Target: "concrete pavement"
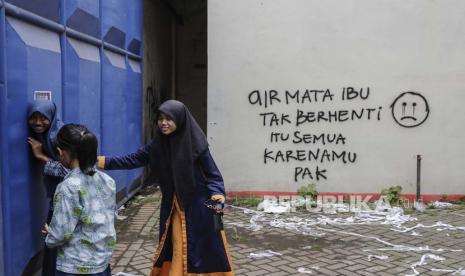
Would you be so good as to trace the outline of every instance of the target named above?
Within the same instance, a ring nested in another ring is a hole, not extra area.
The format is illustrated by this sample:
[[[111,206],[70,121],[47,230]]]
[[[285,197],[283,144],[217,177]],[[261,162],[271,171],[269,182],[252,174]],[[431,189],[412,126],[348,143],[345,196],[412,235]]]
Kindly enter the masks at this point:
[[[240,208],[228,208],[224,217],[225,228],[235,266],[236,275],[377,275],[465,275],[465,245],[465,207],[460,206],[450,209],[429,209],[422,213],[413,212],[407,221],[397,224],[388,218],[368,217],[358,217],[352,213],[325,214],[302,211],[282,214],[268,214]],[[158,219],[160,192],[153,188],[145,188],[142,192],[142,196],[130,203],[120,214],[128,217],[117,222],[118,240],[112,263],[113,273],[123,272],[135,275],[148,275],[152,265],[152,258],[158,239]]]

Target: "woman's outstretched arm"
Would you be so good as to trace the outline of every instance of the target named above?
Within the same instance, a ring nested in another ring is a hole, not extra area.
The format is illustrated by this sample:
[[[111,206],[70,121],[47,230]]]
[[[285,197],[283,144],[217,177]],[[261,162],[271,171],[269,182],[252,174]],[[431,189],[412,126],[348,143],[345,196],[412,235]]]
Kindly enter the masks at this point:
[[[108,170],[113,170],[132,169],[142,167],[148,165],[150,161],[150,153],[152,145],[152,141],[140,148],[136,152],[122,156],[98,156],[98,168]]]

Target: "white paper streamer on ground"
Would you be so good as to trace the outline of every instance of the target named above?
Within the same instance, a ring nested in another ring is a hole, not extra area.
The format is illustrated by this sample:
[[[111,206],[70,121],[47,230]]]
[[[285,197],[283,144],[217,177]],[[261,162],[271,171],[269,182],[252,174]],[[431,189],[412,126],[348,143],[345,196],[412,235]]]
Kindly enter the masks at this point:
[[[116,274],[113,275],[116,276],[139,276],[137,275],[123,272],[119,272]]]
[[[309,270],[303,267],[301,267],[297,269],[298,272],[304,274],[311,274],[314,272],[311,270]]]
[[[125,209],[125,208],[124,204],[120,206],[115,212],[115,216],[116,220],[123,220],[127,219],[127,216],[119,215],[119,211],[121,211]]]
[[[424,212],[426,209],[426,205],[421,202],[415,201],[413,205],[416,210],[420,212]]]
[[[115,210],[115,218],[118,220],[123,220],[127,219],[127,216],[119,215],[117,210],[116,212]]]
[[[395,207],[390,209],[383,206],[374,211],[364,212],[357,212],[352,216],[344,218],[334,218],[322,215],[315,218],[303,218],[295,216],[285,216],[291,213],[281,214],[265,214],[264,212],[256,211],[241,207],[232,206],[233,208],[242,209],[247,214],[253,214],[250,220],[250,225],[245,227],[253,231],[257,231],[265,225],[281,229],[285,229],[305,235],[319,237],[323,236],[328,232],[354,236],[375,240],[387,246],[386,248],[372,249],[366,249],[363,251],[405,251],[428,252],[442,252],[446,251],[453,252],[459,252],[463,249],[450,249],[446,250],[442,248],[435,249],[428,246],[416,246],[400,245],[391,243],[374,236],[367,236],[356,233],[326,228],[319,226],[326,225],[355,225],[376,223],[381,224],[391,225],[397,228],[402,228],[402,224],[406,222],[415,221],[416,218],[404,214],[402,208]],[[460,229],[463,227],[456,227],[439,222],[434,225],[425,228],[442,227],[441,229]],[[400,232],[407,232],[420,227],[426,227],[420,223],[416,226],[402,229],[390,229]],[[236,222],[231,224],[239,226]]]
[[[430,259],[438,261],[442,261],[446,259],[442,257],[437,255],[431,254],[425,254],[421,257],[420,261],[415,263],[411,265],[412,271],[413,269],[414,274],[406,274],[406,276],[415,276],[420,274],[416,269],[417,266],[421,266],[427,264],[426,260],[429,258]]]
[[[245,215],[246,214],[252,214],[248,224],[241,222],[225,222],[229,225],[235,226],[243,228],[250,230],[254,232],[259,230],[263,227],[255,220],[260,220],[260,217],[262,217],[262,212],[257,211],[242,207],[241,207],[230,205],[231,208],[239,209],[243,211]]]
[[[434,225],[438,227],[438,231],[448,230],[455,231],[453,230],[458,230],[465,231],[465,227],[454,226],[449,224],[446,224],[440,221],[438,222]]]
[[[465,275],[465,270],[463,270],[463,267],[460,267],[460,268],[456,270],[450,269],[438,269],[432,268],[431,271],[436,272],[444,272],[453,273],[450,275]]]
[[[367,236],[356,233],[350,232],[331,229],[327,229],[318,227],[319,230],[336,233],[364,238],[369,239],[375,240],[383,244],[389,246],[385,248],[373,249],[364,249],[363,251],[367,252],[372,251],[405,251],[428,252],[442,252],[447,251],[454,252],[458,252],[462,251],[461,249],[455,250],[446,250],[441,248],[437,249],[429,248],[429,246],[423,246],[423,247],[400,245],[391,243],[383,240],[377,237],[371,236]]]
[[[375,240],[389,247],[384,248],[374,249],[366,249],[363,251],[405,251],[428,252],[443,252],[447,250],[440,248],[437,249],[429,248],[429,246],[411,246],[394,244],[383,240],[377,237],[373,236],[369,236],[363,235],[356,233],[325,228],[317,226],[322,222],[317,220],[317,222],[306,219],[299,218],[294,216],[289,218],[281,218],[268,221],[262,218],[260,222],[268,222],[270,226],[278,228],[292,230],[304,235],[308,235],[320,237],[325,235],[325,232],[337,233],[345,235],[355,236],[363,238]],[[458,252],[463,250],[460,249],[453,250],[452,249],[446,251]]]
[[[436,208],[441,209],[445,209],[453,207],[453,204],[452,204],[448,202],[442,202],[436,201],[434,202],[433,203],[433,207]]]
[[[311,218],[303,218],[295,216],[288,216],[293,213],[265,214],[265,211],[256,211],[242,207],[232,206],[231,207],[243,210],[245,214],[252,214],[248,225],[241,223],[229,223],[233,225],[246,228],[253,231],[258,231],[265,225],[269,225],[273,227],[285,229],[300,233],[306,235],[320,237],[325,234],[320,231],[315,231],[315,226],[320,225],[353,225],[372,224],[374,223],[390,225],[400,228],[403,223],[416,220],[417,219],[409,215],[404,215],[402,208],[395,207],[393,208],[379,207],[374,211],[364,211],[356,212],[351,216],[343,218],[339,217],[330,217],[323,215]],[[274,203],[277,211],[279,207],[276,202],[265,200],[260,208],[264,210],[273,210],[272,206]]]
[[[376,206],[376,210],[360,210],[353,212],[353,216],[345,218],[332,218],[322,215],[320,216],[318,224],[322,223],[327,224],[366,224],[374,222],[379,222],[383,224],[401,225],[405,222],[417,220],[409,215],[404,215],[404,212],[402,208],[396,207],[390,208],[381,201]],[[262,211],[265,213],[276,213],[274,214],[288,213],[292,210],[293,202],[285,202],[279,204],[275,201],[267,199],[262,202],[258,205],[257,210]],[[319,207],[321,207],[325,214],[348,213],[350,210],[349,205],[342,203],[335,204],[331,203],[326,203]]]
[[[458,230],[465,231],[465,227],[458,227],[443,223],[441,221],[429,226],[418,224],[412,227],[403,227],[402,224],[406,222],[416,221],[416,218],[404,214],[402,208],[378,208],[374,211],[355,212],[353,216],[342,218],[335,218],[322,215],[315,218],[303,218],[295,216],[287,216],[283,214],[269,214],[240,207],[232,206],[234,208],[242,209],[245,214],[253,214],[250,220],[250,225],[246,228],[256,231],[266,225],[273,227],[294,231],[304,235],[321,236],[328,232],[360,237],[360,238],[371,239],[387,246],[387,247],[375,249],[366,249],[362,251],[403,251],[426,252],[462,252],[462,249],[447,249],[439,248],[435,249],[428,246],[414,246],[394,244],[383,240],[374,236],[367,236],[356,233],[320,227],[322,225],[349,225],[370,224],[374,223],[391,225],[396,228],[391,228],[391,230],[404,233],[412,231],[411,235],[420,235],[413,230],[419,228],[437,228],[438,231],[449,230]],[[415,267],[425,265],[427,259],[432,259],[438,261],[446,260],[445,258],[429,253],[423,255],[420,261],[411,265],[414,274],[407,275],[412,276],[419,274]],[[465,271],[461,268],[458,270],[438,270],[430,269],[433,271],[453,272],[453,275],[465,275]],[[381,255],[368,255],[369,262],[374,258],[384,260],[389,256]],[[305,268],[300,268],[299,272],[309,274],[313,272]]]
[[[267,251],[262,251],[254,253],[250,253],[249,256],[251,258],[263,258],[275,256],[282,256],[282,254],[280,253],[269,250],[265,250]]]
[[[384,255],[369,255],[368,257],[368,261],[371,261],[373,259],[385,260],[389,258],[388,256]]]
[[[270,199],[265,199],[265,200],[258,204],[257,209],[258,211],[262,211],[266,213],[281,213],[290,212],[291,210],[291,205],[289,201],[278,204],[277,202]]]
[[[435,224],[427,226],[428,225],[418,224],[412,227],[404,227],[398,226],[399,229],[390,229],[397,232],[401,232],[403,233],[411,231],[418,228],[439,228],[436,230],[441,231],[448,230],[455,231],[459,230],[460,231],[465,231],[465,227],[461,227],[453,226],[449,224],[446,224],[440,221],[439,221],[435,223]]]

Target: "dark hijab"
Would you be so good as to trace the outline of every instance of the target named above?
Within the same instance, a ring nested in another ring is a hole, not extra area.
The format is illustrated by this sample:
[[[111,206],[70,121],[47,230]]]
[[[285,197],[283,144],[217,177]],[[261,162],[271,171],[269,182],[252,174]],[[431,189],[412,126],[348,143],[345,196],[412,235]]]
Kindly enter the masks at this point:
[[[154,139],[154,143],[152,147],[152,168],[159,178],[161,188],[165,196],[172,196],[172,192],[175,192],[180,204],[183,209],[188,206],[191,194],[193,193],[195,188],[194,165],[197,159],[208,147],[206,136],[184,104],[175,100],[168,100],[159,107],[157,118],[163,113],[169,116],[176,123],[176,130],[168,135],[164,135],[157,127]]]
[[[45,100],[41,100],[39,101],[35,101],[30,104],[28,111],[28,121],[34,112],[38,112],[45,116],[50,122],[49,128],[46,132],[39,134],[32,131],[32,136],[38,140],[43,144],[43,150],[47,155],[55,160],[58,160],[58,157],[55,151],[52,143],[55,139],[59,130],[63,126],[63,122],[62,122],[57,114],[56,110],[56,106],[54,102]]]

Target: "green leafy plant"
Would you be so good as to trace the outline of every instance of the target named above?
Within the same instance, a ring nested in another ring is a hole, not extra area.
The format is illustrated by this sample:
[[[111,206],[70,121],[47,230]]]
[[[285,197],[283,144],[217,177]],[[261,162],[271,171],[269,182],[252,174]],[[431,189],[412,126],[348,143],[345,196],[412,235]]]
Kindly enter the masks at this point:
[[[453,204],[458,205],[465,206],[465,196],[463,196],[455,200],[449,200],[448,202],[452,203]]]
[[[251,194],[247,197],[235,197],[231,204],[232,205],[244,207],[257,207],[259,203],[263,201],[263,198],[255,196],[256,195]]]
[[[314,200],[317,198],[318,194],[316,187],[316,184],[312,183],[300,187],[297,191],[298,195],[303,197],[306,198]]]
[[[401,186],[391,186],[391,187],[384,189],[381,191],[381,195],[385,196],[391,205],[400,205],[403,200],[404,202],[405,198],[406,197],[401,196],[402,188]]]

